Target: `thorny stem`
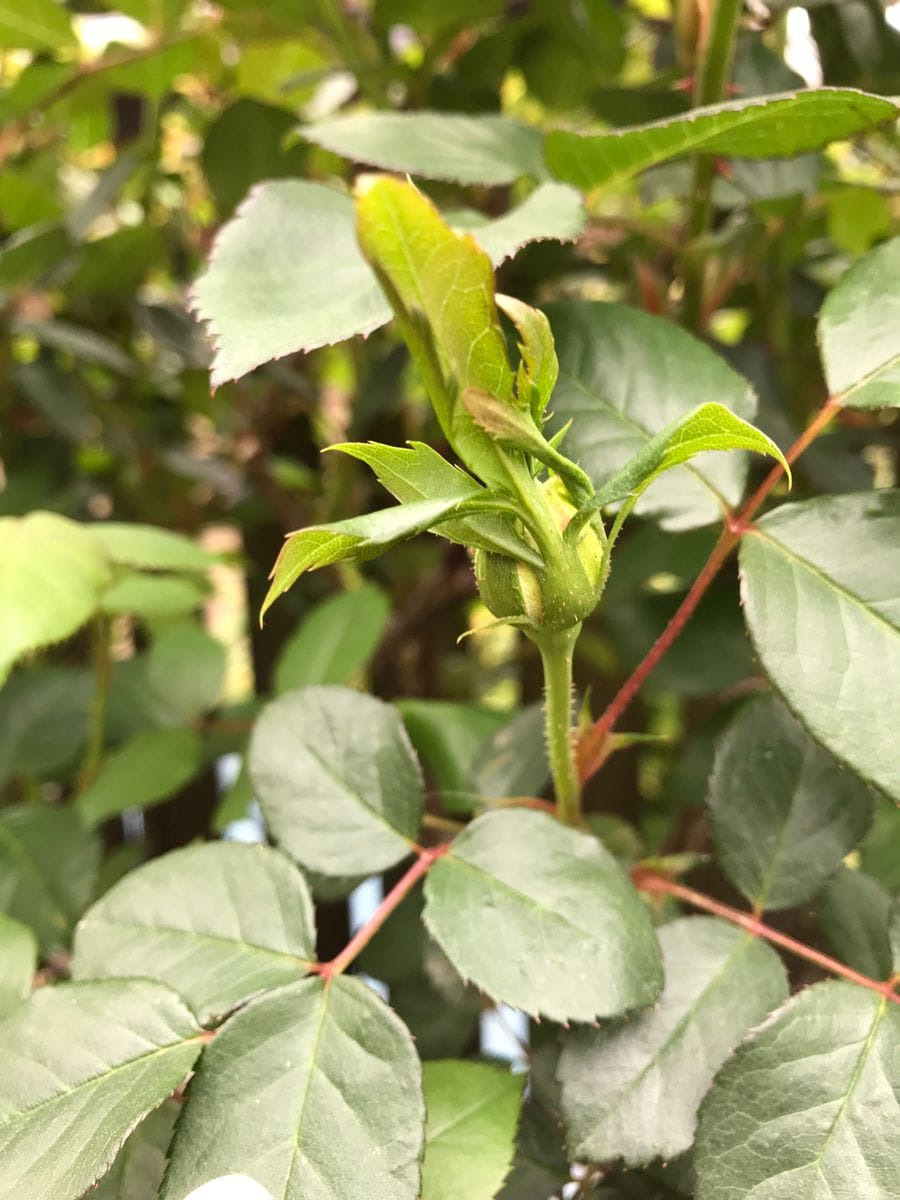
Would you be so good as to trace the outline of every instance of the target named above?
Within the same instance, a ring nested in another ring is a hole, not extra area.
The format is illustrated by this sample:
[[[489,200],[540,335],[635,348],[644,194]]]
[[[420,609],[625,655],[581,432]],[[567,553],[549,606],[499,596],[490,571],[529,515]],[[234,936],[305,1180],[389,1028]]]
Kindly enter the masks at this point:
[[[737,515],[729,518],[705,565],[667,625],[601,716],[582,738],[578,747],[578,764],[582,781],[589,779],[604,763],[606,740],[653,670],[683,630],[710,585],[748,527],[751,520],[784,474],[784,467],[778,462]],[[793,464],[830,422],[841,406],[842,397],[829,397],[815,418],[784,455],[788,463]]]
[[[545,689],[545,728],[558,817],[563,823],[576,826],[581,823],[581,786],[575,754],[572,720],[572,665],[574,648],[581,626],[577,625],[569,629],[558,632],[541,631],[530,635],[538,646],[542,660]]]
[[[742,911],[656,873],[637,869],[633,876],[635,885],[645,893],[670,895],[696,908],[727,920],[744,929],[753,936],[762,938],[790,953],[816,965],[827,971],[888,998],[896,1003],[900,1003],[900,997],[895,990],[900,978],[894,975],[888,981],[878,981],[856,971],[837,960],[765,924],[756,915]]]
[[[417,859],[384,898],[368,920],[355,934],[340,953],[330,962],[318,964],[315,971],[327,981],[343,973],[369,943],[383,924],[420,879],[424,877],[434,862],[448,851],[449,843],[430,848],[417,850]]]

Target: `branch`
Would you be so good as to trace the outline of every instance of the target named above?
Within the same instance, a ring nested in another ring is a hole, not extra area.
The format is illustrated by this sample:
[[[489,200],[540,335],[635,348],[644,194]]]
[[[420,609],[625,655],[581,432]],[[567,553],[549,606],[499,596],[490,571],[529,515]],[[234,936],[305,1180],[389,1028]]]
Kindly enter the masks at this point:
[[[900,1005],[900,997],[895,990],[900,976],[892,976],[888,981],[878,981],[856,971],[837,960],[765,924],[752,914],[744,912],[656,873],[639,869],[635,871],[633,878],[636,888],[649,894],[665,894],[673,896],[694,907],[734,923],[755,937],[760,937],[792,954],[816,965],[824,970],[877,993]]]
[[[658,663],[680,634],[723,565],[749,527],[750,521],[784,475],[784,467],[779,462],[771,471],[736,516],[729,516],[721,535],[702,570],[667,625],[601,716],[579,741],[578,760],[582,780],[586,781],[601,767],[605,759],[605,743],[615,726]],[[788,450],[785,456],[789,464],[793,464],[830,422],[842,404],[843,396],[830,396],[812,422]]]

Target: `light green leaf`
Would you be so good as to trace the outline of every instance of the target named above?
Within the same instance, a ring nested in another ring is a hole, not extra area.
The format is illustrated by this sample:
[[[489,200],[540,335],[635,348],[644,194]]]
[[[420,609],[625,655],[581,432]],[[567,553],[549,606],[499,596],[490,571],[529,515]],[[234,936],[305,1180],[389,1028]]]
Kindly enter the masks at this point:
[[[603,1162],[622,1158],[628,1166],[643,1165],[657,1158],[671,1158],[689,1149],[694,1140],[698,1108],[716,1073],[746,1033],[786,999],[788,991],[784,967],[772,949],[733,926],[710,918],[690,917],[667,924],[659,931],[666,983],[658,1003],[642,1014],[597,1030],[581,1029],[566,1038],[558,1073],[562,1088],[562,1116],[569,1129],[569,1149],[575,1158]]]
[[[202,1035],[194,1019],[178,995],[162,984],[140,979],[66,985],[41,989],[0,1026],[0,1057],[5,1065],[0,1087],[0,1200],[76,1200],[104,1174],[135,1124],[181,1084],[201,1049]]]
[[[405,448],[371,442],[365,443],[342,443],[331,447],[364,462],[372,469],[381,485],[403,504],[458,493],[474,498],[483,492],[483,488],[463,470],[450,463],[431,447],[424,443],[412,441]],[[460,544],[502,553],[541,568],[541,559],[515,531],[512,516],[504,513],[489,513],[462,519],[445,521],[433,532]]]
[[[101,544],[110,560],[119,564],[147,570],[186,571],[203,571],[220,560],[219,556],[208,551],[186,536],[169,530],[147,525],[118,522],[99,522],[88,526],[90,533]]]
[[[865,779],[874,783],[895,800],[900,800],[900,757],[897,753],[896,698],[900,691],[900,490],[824,497],[798,504],[784,505],[763,517],[742,539],[740,558],[742,595],[746,620],[762,665],[790,707],[818,741]]]
[[[73,926],[90,902],[96,880],[101,847],[94,835],[86,831],[72,811],[34,804],[6,808],[0,815],[0,909],[33,929],[44,952],[48,953],[66,948]]]
[[[145,730],[106,758],[96,778],[76,799],[75,808],[85,824],[92,827],[131,808],[142,808],[161,803],[183,787],[199,771],[202,760],[202,749],[199,736],[192,728]]]
[[[464,463],[487,483],[503,477],[490,437],[477,427],[461,402],[461,393],[472,387],[486,392],[503,401],[513,401],[514,380],[494,299],[494,279],[490,260],[469,235],[454,234],[431,203],[412,184],[387,177],[364,177],[356,186],[357,228],[360,246],[383,284],[428,387],[429,395],[446,438]]]
[[[110,573],[107,559],[99,545],[83,525],[49,512],[33,512],[22,518],[0,517],[0,684],[4,680],[10,668],[23,654],[62,640],[72,634],[96,612],[100,594],[109,581]]]
[[[201,607],[208,595],[208,589],[194,580],[186,578],[130,572],[119,577],[101,596],[101,609],[108,614],[127,613],[146,619],[187,615]]]
[[[862,1200],[893,1200],[900,1192],[900,1143],[895,1135],[900,1121],[900,1006],[869,990],[842,982],[827,982],[804,990],[739,1049],[721,1072],[702,1107],[696,1150],[697,1200],[732,1200],[736,1196],[752,1196],[754,1200],[820,1200],[838,1196]]]
[[[498,218],[464,222],[455,220],[453,214],[448,213],[445,218],[453,229],[471,233],[496,267],[516,255],[522,247],[533,242],[550,240],[564,242],[574,241],[584,230],[587,220],[582,196],[578,191],[563,184],[549,182],[541,184],[520,204]]]
[[[392,171],[467,184],[501,185],[511,183],[524,174],[539,178],[546,175],[541,153],[542,134],[539,130],[502,116],[457,114],[418,111],[414,113],[383,112],[335,117],[299,128],[299,133],[308,140],[349,159]]]
[[[90,671],[86,669],[49,665],[43,665],[14,673],[0,692],[0,784],[20,775],[43,779],[70,768],[76,761],[86,738],[90,701],[94,686]]]
[[[658,450],[646,451],[650,444],[666,453],[665,442],[654,441],[662,431],[692,414],[698,405],[721,405],[742,422],[754,417],[756,402],[750,386],[713,351],[667,321],[627,307],[608,303],[566,302],[548,306],[547,313],[553,329],[559,361],[559,380],[551,400],[555,428],[572,421],[565,443],[566,454],[581,465],[599,491],[637,455],[647,452],[652,460]],[[658,519],[666,530],[681,530],[720,521],[724,505],[735,506],[742,497],[747,467],[745,454],[708,454],[671,472],[665,480],[649,487],[636,506],[637,514]]]
[[[377,556],[393,544],[425,531],[455,514],[469,494],[462,486],[456,495],[394,506],[327,525],[311,526],[290,535],[281,550],[272,572],[272,581],[260,612],[260,620],[277,598],[289,589],[304,572],[342,561],[363,561]]]
[[[287,694],[265,706],[254,728],[249,755],[250,778],[272,835],[292,857],[308,868],[326,875],[351,875],[389,868],[412,851],[423,808],[423,785],[420,769],[398,713],[391,705],[348,689],[312,687]]]
[[[842,962],[873,979],[886,980],[892,972],[892,956],[889,933],[891,896],[881,884],[863,871],[842,867],[817,899],[818,922],[832,950]]]
[[[759,910],[789,907],[809,899],[838,869],[845,855],[859,844],[871,823],[874,798],[872,790],[816,744],[779,701],[769,696],[748,705],[738,715],[719,742],[709,785],[709,814],[716,851],[716,861],[733,884]]]
[[[451,850],[433,865],[425,882],[425,924],[460,973],[491,996],[533,1014],[543,1014],[557,1021],[590,1021],[653,1003],[662,984],[659,952],[646,909],[614,858],[592,837],[567,828],[549,816],[524,808],[486,813],[470,824],[453,842]]]
[[[900,407],[900,241],[899,237],[879,245],[849,269],[827,296],[819,316],[818,335],[827,383],[831,394],[840,397],[844,406],[855,408]]]
[[[21,1004],[31,991],[33,977],[37,967],[37,944],[32,930],[15,919],[0,913],[0,1020]]]
[[[72,251],[71,241],[65,227],[58,222],[41,222],[15,232],[5,240],[0,251],[0,285],[5,288],[24,285],[33,285],[35,281],[67,260]]]
[[[19,0],[0,0],[0,47],[16,49],[34,50],[57,49],[74,45],[75,40],[66,8],[54,0],[29,0],[26,5]]]
[[[116,1157],[112,1167],[95,1188],[86,1194],[83,1200],[157,1200],[167,1161],[167,1153],[176,1120],[182,1108],[175,1100],[166,1100],[160,1107],[149,1113],[129,1136]]]
[[[601,185],[617,186],[650,167],[672,159],[696,153],[755,158],[790,156],[821,148],[831,142],[847,138],[898,116],[897,104],[888,99],[845,88],[823,88],[750,100],[731,101],[641,126],[591,136],[553,130],[546,140],[546,160],[553,175],[587,190]]]
[[[544,712],[542,703],[535,703],[516,714],[484,744],[473,767],[473,780],[476,791],[486,798],[497,800],[508,797],[540,795],[547,785],[550,775],[545,738],[543,732]]]
[[[384,592],[374,584],[366,584],[356,589],[331,597],[318,605],[305,617],[295,632],[282,648],[274,670],[275,691],[280,693],[308,685],[347,684],[368,664],[378,645],[390,614],[390,603]]]
[[[254,1001],[227,1022],[202,1058],[176,1132],[160,1200],[181,1200],[208,1179],[232,1173],[244,1174],[268,1189],[274,1200],[360,1200],[416,1200],[419,1194],[424,1117],[420,1065],[408,1030],[364,983],[341,976],[327,985],[317,978],[290,985]]]
[[[790,467],[777,445],[764,434],[719,403],[709,402],[699,406],[683,416],[678,417],[656,435],[614,476],[600,490],[596,499],[603,505],[641,495],[662,473],[690,460],[702,452],[717,451],[749,450],[776,458],[785,468],[790,483]]]
[[[315,959],[315,926],[311,899],[303,876],[283,855],[270,847],[220,842],[184,848],[159,857],[127,875],[87,912],[77,927],[72,977],[82,979],[144,975],[176,987],[204,1025],[260,991],[295,980]]]
[[[425,1063],[423,1080],[427,1115],[425,1152],[422,1169],[422,1200],[490,1200],[496,1195],[511,1165],[525,1077],[513,1075],[507,1070],[482,1063],[446,1060]]]
[[[558,379],[559,367],[552,331],[545,313],[512,297],[497,294],[496,301],[498,308],[512,322],[518,334],[521,359],[517,374],[517,397],[520,404],[528,406],[535,421],[540,424],[550,397]]]

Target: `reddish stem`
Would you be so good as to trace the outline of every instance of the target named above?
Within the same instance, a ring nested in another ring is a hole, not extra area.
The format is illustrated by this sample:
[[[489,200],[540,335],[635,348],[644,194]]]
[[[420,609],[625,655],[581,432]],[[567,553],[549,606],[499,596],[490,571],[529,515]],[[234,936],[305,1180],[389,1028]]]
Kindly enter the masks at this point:
[[[743,534],[749,527],[750,521],[784,474],[784,467],[778,462],[736,516],[729,515],[724,528],[705,565],[667,625],[601,716],[583,736],[578,744],[578,761],[582,782],[591,777],[604,763],[606,740],[649,676],[686,625],[705,593]],[[841,397],[829,397],[815,418],[785,454],[788,464],[793,464],[829,423],[841,406]]]
[[[633,877],[635,884],[640,890],[652,894],[664,893],[673,896],[694,907],[732,922],[756,937],[762,938],[797,956],[815,964],[831,974],[835,974],[899,1003],[900,997],[895,990],[897,976],[887,981],[878,981],[856,971],[837,960],[765,924],[757,916],[742,911],[651,871],[636,870]]]
[[[416,860],[389,892],[369,918],[336,957],[329,962],[319,964],[313,969],[327,981],[341,974],[352,963],[374,936],[378,930],[420,879],[426,874],[435,861],[446,853],[450,847],[449,842],[432,848],[418,850]]]

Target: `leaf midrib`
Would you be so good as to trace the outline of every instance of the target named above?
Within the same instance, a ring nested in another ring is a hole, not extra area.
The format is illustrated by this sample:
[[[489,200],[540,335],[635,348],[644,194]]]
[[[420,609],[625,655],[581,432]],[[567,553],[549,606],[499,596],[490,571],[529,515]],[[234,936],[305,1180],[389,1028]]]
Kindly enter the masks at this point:
[[[483,1095],[474,1103],[460,1113],[456,1113],[441,1127],[435,1131],[426,1131],[426,1152],[428,1146],[436,1143],[450,1131],[468,1119],[483,1108],[493,1104],[505,1091],[507,1080],[505,1076],[498,1081],[493,1090],[487,1096]]]

